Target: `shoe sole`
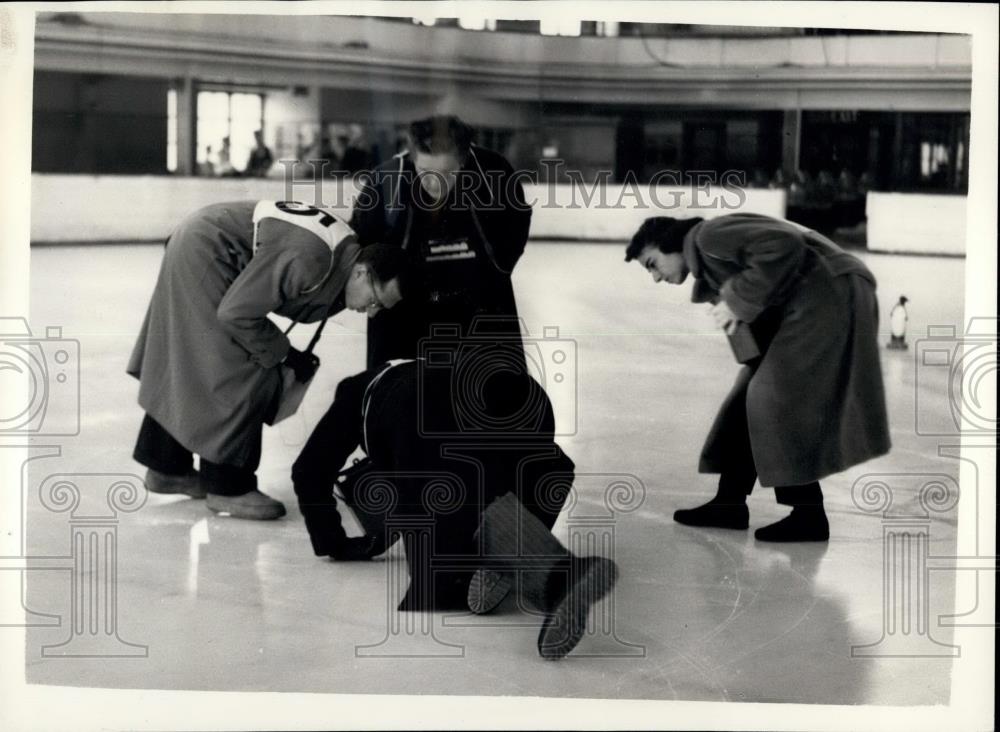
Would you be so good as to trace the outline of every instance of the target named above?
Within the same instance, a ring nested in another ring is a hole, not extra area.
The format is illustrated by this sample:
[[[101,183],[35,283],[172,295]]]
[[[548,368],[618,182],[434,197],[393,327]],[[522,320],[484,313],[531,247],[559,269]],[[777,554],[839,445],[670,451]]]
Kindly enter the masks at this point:
[[[673,516],[674,521],[682,525],[698,528],[715,528],[733,530],[747,530],[749,527],[749,513],[745,518],[737,522],[729,523],[714,523],[703,521],[691,520],[683,516],[679,517],[676,511]]]
[[[823,536],[800,536],[773,538],[762,537],[755,534],[755,541],[770,543],[803,543],[812,542],[817,543],[829,541],[829,535]]]
[[[495,609],[509,593],[512,587],[512,578],[507,574],[485,569],[479,569],[473,574],[468,591],[467,602],[469,610],[475,614],[486,614]]]
[[[824,514],[820,515],[821,520],[813,519],[809,521],[796,523],[790,521],[791,515],[775,523],[758,529],[753,533],[756,541],[772,543],[788,543],[829,542],[829,524]]]
[[[274,520],[282,517],[286,515],[286,510],[282,505],[275,508],[264,508],[256,509],[244,507],[234,507],[213,505],[212,501],[209,499],[206,504],[207,508],[217,515],[225,515],[232,518],[251,520]]]
[[[738,530],[745,531],[749,528],[749,524],[745,525],[728,525],[704,523],[692,523],[680,520],[675,517],[674,520],[678,524],[695,528],[707,528],[731,530]]]
[[[617,580],[618,571],[614,561],[601,557],[594,557],[581,577],[577,578],[570,590],[552,613],[546,617],[538,637],[538,651],[544,659],[552,661],[562,659],[576,647],[586,631],[587,621],[591,608],[612,589]]]

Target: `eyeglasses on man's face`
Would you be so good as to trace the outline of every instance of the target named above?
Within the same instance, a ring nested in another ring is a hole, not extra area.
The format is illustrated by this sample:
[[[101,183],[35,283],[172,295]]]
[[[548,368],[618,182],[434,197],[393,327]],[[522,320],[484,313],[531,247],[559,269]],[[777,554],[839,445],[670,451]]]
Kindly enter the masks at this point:
[[[379,298],[374,279],[370,271],[367,274],[369,286],[371,291],[371,298],[369,303],[365,306],[365,310],[369,317],[371,317],[382,310],[387,309],[386,304]]]

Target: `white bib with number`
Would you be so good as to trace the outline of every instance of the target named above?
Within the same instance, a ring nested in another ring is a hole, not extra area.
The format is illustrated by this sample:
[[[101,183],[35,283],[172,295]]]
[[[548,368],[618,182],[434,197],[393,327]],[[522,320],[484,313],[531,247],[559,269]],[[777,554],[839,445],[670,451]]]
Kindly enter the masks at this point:
[[[350,226],[330,209],[318,207],[294,201],[276,201],[262,200],[255,205],[252,219],[254,230],[252,247],[255,254],[258,247],[258,233],[260,221],[266,218],[277,219],[308,230],[325,242],[332,252],[344,239],[355,234]]]

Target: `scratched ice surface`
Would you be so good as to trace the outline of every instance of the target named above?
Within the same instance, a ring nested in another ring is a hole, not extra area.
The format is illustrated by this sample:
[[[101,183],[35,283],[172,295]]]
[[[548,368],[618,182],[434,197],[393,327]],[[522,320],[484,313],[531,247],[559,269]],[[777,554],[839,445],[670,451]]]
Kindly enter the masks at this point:
[[[540,661],[534,648],[539,621],[509,606],[488,625],[468,617],[431,616],[435,642],[418,633],[417,657],[390,658],[359,654],[358,646],[376,647],[393,633],[395,580],[387,580],[387,563],[333,564],[312,556],[287,474],[300,445],[327,405],[338,380],[363,365],[364,321],[354,313],[338,315],[318,348],[324,363],[299,418],[265,433],[261,488],[287,503],[289,517],[274,523],[243,522],[210,515],[200,501],[151,495],[142,509],[118,518],[117,637],[148,648],[148,658],[44,658],[40,649],[69,639],[73,589],[68,571],[28,571],[26,603],[35,614],[64,617],[61,626],[32,628],[27,635],[27,677],[30,683],[138,688],[512,695],[859,704],[946,704],[952,660],[947,657],[852,657],[852,647],[876,644],[885,634],[883,516],[862,512],[851,500],[851,486],[865,473],[891,473],[896,506],[914,510],[922,475],[958,476],[958,460],[937,456],[938,439],[915,434],[915,408],[935,419],[949,414],[946,375],[915,376],[912,352],[882,351],[895,447],[891,455],[823,481],[833,538],[827,547],[755,544],[751,533],[691,529],[672,523],[672,512],[709,498],[714,480],[695,471],[700,442],[737,369],[704,308],[687,303],[689,287],[654,286],[638,266],[623,263],[621,245],[531,242],[514,280],[522,314],[533,337],[551,325],[576,342],[576,402],[565,382],[550,389],[563,431],[576,431],[560,440],[580,471],[578,511],[603,508],[604,474],[628,473],[641,480],[647,490],[641,507],[614,518],[614,556],[622,571],[610,611],[598,609],[606,631],[586,636],[574,654],[558,665]],[[129,457],[141,414],[136,402],[137,384],[123,370],[156,276],[162,248],[144,245],[41,248],[32,251],[32,325],[36,334],[53,324],[80,342],[81,424],[80,436],[61,440],[62,453],[31,461],[23,491],[29,555],[57,557],[70,553],[70,517],[41,507],[37,489],[51,473],[143,473]],[[962,324],[964,259],[866,255],[877,278],[883,319],[900,293],[909,296],[911,343],[931,324]],[[953,611],[953,573],[938,571],[917,589],[928,602],[929,635],[910,627],[911,648],[943,648],[953,637],[937,618]],[[956,547],[955,512],[926,519],[930,555],[949,556]],[[771,491],[758,489],[750,499],[751,529],[782,517]],[[556,530],[564,538],[572,520],[564,514]],[[402,562],[397,550],[386,562]]]

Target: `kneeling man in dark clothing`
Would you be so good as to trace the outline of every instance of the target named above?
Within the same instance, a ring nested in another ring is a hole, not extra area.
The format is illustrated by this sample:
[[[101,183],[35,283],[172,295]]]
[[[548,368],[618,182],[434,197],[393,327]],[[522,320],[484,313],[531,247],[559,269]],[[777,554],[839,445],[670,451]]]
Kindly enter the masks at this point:
[[[516,585],[521,606],[545,616],[537,647],[544,658],[557,659],[567,655],[583,636],[590,607],[608,592],[616,580],[617,568],[609,558],[573,556],[550,532],[572,486],[574,464],[554,442],[554,419],[550,401],[539,383],[523,373],[493,371],[482,383],[456,377],[462,369],[436,367],[432,362],[420,359],[391,362],[341,381],[331,407],[317,425],[292,469],[295,489],[315,554],[339,560],[365,560],[384,552],[395,538],[403,539],[411,582],[398,610],[469,609],[477,613],[490,612]],[[359,445],[370,458],[370,470],[356,481],[356,504],[379,504],[381,530],[367,520],[368,534],[349,538],[342,527],[333,490],[344,463]]]

